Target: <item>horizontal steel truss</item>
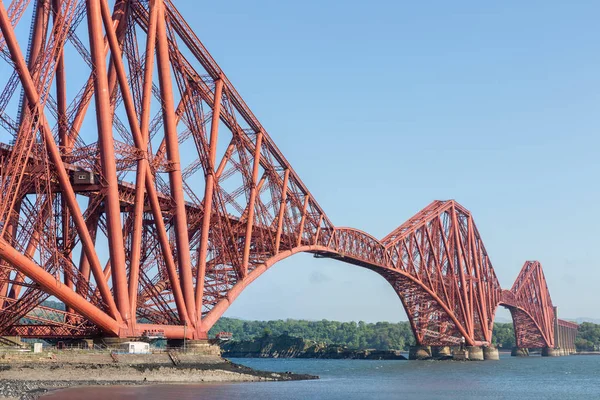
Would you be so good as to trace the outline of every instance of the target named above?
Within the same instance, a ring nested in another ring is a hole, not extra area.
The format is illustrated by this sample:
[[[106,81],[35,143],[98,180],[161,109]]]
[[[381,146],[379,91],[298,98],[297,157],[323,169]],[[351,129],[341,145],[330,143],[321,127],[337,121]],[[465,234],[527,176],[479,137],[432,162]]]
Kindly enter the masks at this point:
[[[276,262],[298,252],[308,252],[368,268],[382,275],[394,287],[406,310],[418,343],[446,345],[465,341],[470,345],[490,343],[496,306],[501,303],[512,309],[521,339],[551,345],[553,325],[545,310],[552,302],[528,301],[527,295],[546,296],[545,281],[533,278],[542,273],[538,262],[519,276],[529,289],[514,289],[510,300],[504,295],[470,213],[454,201],[435,201],[381,241],[359,230],[334,226],[267,133],[170,0],[117,0],[110,11],[107,0],[14,0],[8,4],[0,0],[0,57],[14,69],[12,75],[0,79],[0,141],[0,194],[0,334],[39,337],[140,336],[147,330],[162,330],[168,338],[202,338],[244,288]],[[31,15],[30,39],[20,41],[14,31],[24,15]],[[47,309],[42,302],[56,297],[66,305],[66,311]],[[74,68],[89,74],[78,84],[66,77]],[[87,112],[94,100],[95,117]]]

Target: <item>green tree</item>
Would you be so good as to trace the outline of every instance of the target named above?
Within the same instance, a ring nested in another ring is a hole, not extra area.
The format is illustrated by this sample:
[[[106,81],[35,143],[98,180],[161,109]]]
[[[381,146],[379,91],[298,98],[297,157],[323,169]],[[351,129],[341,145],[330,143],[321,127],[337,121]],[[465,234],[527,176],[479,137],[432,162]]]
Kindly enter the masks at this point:
[[[272,321],[245,321],[223,317],[210,330],[209,335],[213,336],[222,331],[232,332],[234,340],[248,340],[262,336],[267,332],[275,336],[286,333],[290,335],[313,341],[346,346],[351,349],[403,350],[408,350],[408,346],[414,343],[414,339],[409,322],[390,323],[386,322],[373,323],[357,322],[342,322],[325,320],[317,321],[294,320],[292,319]]]

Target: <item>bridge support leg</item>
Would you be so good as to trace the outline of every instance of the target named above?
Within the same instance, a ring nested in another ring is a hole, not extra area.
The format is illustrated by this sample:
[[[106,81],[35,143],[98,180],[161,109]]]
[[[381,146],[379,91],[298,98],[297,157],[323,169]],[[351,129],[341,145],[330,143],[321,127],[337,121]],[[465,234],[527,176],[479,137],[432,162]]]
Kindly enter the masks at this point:
[[[199,340],[193,340],[173,339],[169,339],[167,342],[167,348],[174,349],[188,353],[199,354],[203,355],[220,357],[221,353],[219,345],[210,340],[203,339]]]
[[[511,356],[521,357],[525,357],[529,356],[529,349],[527,348],[513,347],[511,352]]]
[[[483,361],[484,359],[484,352],[482,348],[477,346],[467,346],[468,356],[468,360],[473,361]]]
[[[447,359],[452,358],[452,354],[451,350],[449,346],[432,346],[431,349],[431,357],[437,360],[443,360]]]
[[[556,357],[562,355],[560,349],[557,349],[546,347],[542,349],[542,356],[547,357]]]
[[[431,357],[431,347],[429,346],[416,345],[414,346],[410,346],[409,353],[409,360],[423,360],[430,359]]]
[[[499,360],[499,354],[498,349],[492,346],[488,346],[490,347],[485,347],[483,348],[483,352],[484,360]]]

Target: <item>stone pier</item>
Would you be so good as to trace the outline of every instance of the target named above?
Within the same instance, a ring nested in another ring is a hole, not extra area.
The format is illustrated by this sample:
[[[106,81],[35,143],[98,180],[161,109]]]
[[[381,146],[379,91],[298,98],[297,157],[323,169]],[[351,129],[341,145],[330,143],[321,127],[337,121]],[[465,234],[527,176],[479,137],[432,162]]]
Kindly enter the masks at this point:
[[[560,349],[546,347],[542,349],[542,351],[541,355],[545,357],[557,357],[562,355]]]
[[[529,356],[529,349],[527,348],[513,347],[511,352],[511,356],[521,357],[525,357]]]
[[[430,359],[432,356],[431,347],[429,346],[416,345],[414,346],[410,346],[409,353],[409,360],[423,360]]]
[[[221,356],[221,351],[219,346],[212,341],[204,339],[202,340],[193,340],[173,339],[168,339],[167,342],[167,348],[175,349],[189,353],[200,354],[204,355],[217,356]]]
[[[498,349],[492,346],[488,346],[483,348],[483,352],[484,360],[499,360],[499,354]]]
[[[469,358],[469,353],[467,349],[458,347],[453,350],[453,360],[456,361],[467,361]]]
[[[431,348],[431,352],[432,358],[436,359],[437,360],[442,360],[452,358],[452,352],[449,346],[432,346]]]
[[[475,346],[467,346],[466,348],[468,352],[468,360],[473,361],[483,361],[484,359],[484,351],[481,347]]]

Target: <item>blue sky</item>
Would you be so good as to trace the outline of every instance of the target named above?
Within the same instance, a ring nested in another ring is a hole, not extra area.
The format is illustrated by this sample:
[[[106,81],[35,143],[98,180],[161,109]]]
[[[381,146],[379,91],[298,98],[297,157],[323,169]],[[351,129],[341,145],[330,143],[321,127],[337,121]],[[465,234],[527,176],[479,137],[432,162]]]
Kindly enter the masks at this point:
[[[596,253],[600,237],[595,211],[600,193],[599,175],[600,33],[597,22],[600,3],[592,1],[415,2],[411,1],[232,1],[220,2],[177,1],[177,5],[331,219],[337,226],[352,226],[382,237],[433,200],[454,198],[472,211],[502,286],[509,288],[526,259],[541,260],[553,300],[562,317],[598,317],[600,266]],[[374,273],[349,265],[300,255],[281,262],[247,288],[225,315],[256,319],[294,318],[378,321],[406,319],[401,303],[386,282]]]

